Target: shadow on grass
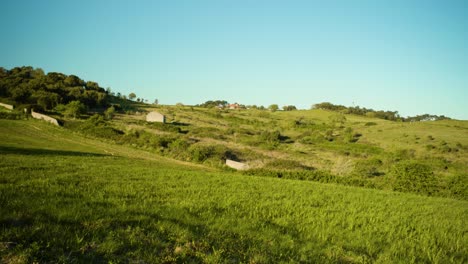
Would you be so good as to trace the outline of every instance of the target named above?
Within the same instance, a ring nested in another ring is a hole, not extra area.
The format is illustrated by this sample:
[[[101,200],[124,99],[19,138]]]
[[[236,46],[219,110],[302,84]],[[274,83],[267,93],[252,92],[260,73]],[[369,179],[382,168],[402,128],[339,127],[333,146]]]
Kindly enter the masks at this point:
[[[124,210],[117,212],[113,212],[113,204],[106,203],[80,204],[73,209],[83,214],[72,214],[64,208],[59,207],[57,212],[30,209],[25,215],[3,219],[0,215],[0,227],[11,231],[4,239],[12,244],[8,250],[11,254],[27,250],[31,251],[28,261],[38,260],[51,263],[63,261],[71,263],[131,263],[136,260],[145,261],[149,263],[160,262],[164,259],[171,259],[170,263],[203,263],[206,257],[211,256],[215,253],[215,248],[220,249],[222,253],[217,261],[238,263],[247,262],[252,256],[249,250],[262,251],[269,260],[276,259],[285,260],[292,255],[281,256],[277,254],[286,250],[261,246],[265,238],[262,231],[256,232],[246,235],[235,230],[211,228],[198,213],[204,211],[204,207],[197,213],[190,212],[184,208],[179,208],[162,206],[158,212],[146,212],[138,210]],[[299,242],[300,237],[296,231],[267,221],[266,225],[271,233],[267,238],[274,239],[288,233],[291,238]],[[215,208],[216,213],[228,220],[231,216],[222,208]],[[40,232],[30,232],[38,227],[42,227]],[[91,211],[100,211],[100,214],[95,214]],[[34,252],[34,247],[42,249]]]
[[[174,122],[169,123],[175,126],[181,126],[185,127],[186,126],[190,126],[190,124],[188,123],[186,123],[174,121]]]
[[[97,157],[110,156],[106,154],[93,153],[89,152],[72,151],[62,150],[41,149],[37,148],[23,148],[7,146],[0,146],[0,154],[10,154],[33,155],[40,155],[67,156],[80,156]]]

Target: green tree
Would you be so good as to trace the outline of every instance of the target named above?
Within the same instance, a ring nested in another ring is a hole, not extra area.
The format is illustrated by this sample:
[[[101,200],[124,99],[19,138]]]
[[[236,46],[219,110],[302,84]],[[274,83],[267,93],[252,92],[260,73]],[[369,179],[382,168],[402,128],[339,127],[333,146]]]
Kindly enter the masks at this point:
[[[69,117],[73,117],[75,119],[81,115],[82,114],[86,113],[86,108],[84,104],[79,101],[73,101],[66,105],[65,116]]]
[[[64,83],[67,87],[80,87],[80,88],[84,86],[85,84],[85,82],[78,77],[74,75],[70,75],[65,78]]]
[[[14,87],[14,88],[10,90],[11,98],[16,101],[21,102],[27,102],[27,100],[30,96],[32,92],[26,85],[19,85],[21,86]]]
[[[283,106],[283,110],[286,111],[290,111],[297,110],[297,108],[293,105],[286,105],[288,106]]]
[[[43,91],[39,91],[34,94],[34,98],[36,99],[38,105],[42,107],[44,110],[48,110],[54,108],[58,103],[59,99],[59,95],[55,93],[47,92]]]
[[[68,96],[72,99],[76,100],[81,99],[83,93],[83,89],[80,87],[73,87],[68,89]]]
[[[269,106],[268,109],[273,112],[277,111],[279,108],[279,106],[277,104],[273,104]]]
[[[133,92],[129,94],[128,97],[130,100],[133,100],[137,97],[135,93],[134,94]]]
[[[87,90],[93,90],[98,91],[100,87],[99,87],[98,83],[90,81],[86,82],[86,86],[85,84]]]
[[[227,107],[229,103],[227,101],[223,100],[218,100],[212,101],[214,100],[209,100],[204,103],[199,105],[200,107],[211,108],[220,106],[224,108],[225,107]]]
[[[31,71],[31,77],[37,79],[41,78],[46,75],[45,74],[43,70],[44,69],[38,68],[37,68]]]

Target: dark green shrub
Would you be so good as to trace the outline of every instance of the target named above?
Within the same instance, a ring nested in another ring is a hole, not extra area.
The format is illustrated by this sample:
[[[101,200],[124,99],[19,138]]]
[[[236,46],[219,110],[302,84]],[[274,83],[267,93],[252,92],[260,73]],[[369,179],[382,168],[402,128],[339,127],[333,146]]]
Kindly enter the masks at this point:
[[[333,131],[333,130],[330,129],[326,131],[325,132],[324,136],[325,140],[330,141],[330,142],[334,140],[335,138]]]
[[[168,148],[169,146],[169,151],[171,156],[175,158],[185,160],[189,160],[190,158],[187,150],[190,146],[191,145],[186,139],[182,138],[179,138],[169,143]]]
[[[316,126],[315,122],[311,120],[307,120],[302,117],[292,121],[292,126],[296,128],[307,128],[312,129],[310,128],[315,128]]]
[[[226,158],[228,151],[228,150],[225,146],[221,145],[209,145],[198,143],[191,145],[188,149],[188,151],[190,155],[192,160],[198,162],[203,162],[209,159],[211,159],[216,162],[224,162]]]
[[[382,176],[383,174],[380,169],[382,165],[382,161],[376,158],[372,159],[360,160],[356,162],[352,173],[353,175],[366,178],[370,178],[378,176]]]
[[[244,143],[245,142],[249,144],[256,144],[260,146],[269,150],[272,150],[277,148],[283,138],[280,133],[280,132],[276,130],[274,131],[261,131],[257,138],[252,140],[253,139],[244,139]]]
[[[313,168],[311,167],[306,166],[295,160],[287,160],[281,159],[277,159],[270,162],[265,165],[267,168],[271,168],[285,170],[313,170]]]
[[[211,157],[214,153],[215,151],[213,146],[203,145],[195,144],[191,146],[190,146],[188,150],[191,156],[193,161],[200,162],[202,162],[206,160]]]
[[[113,140],[119,143],[123,143],[125,135],[124,132],[114,128],[107,123],[102,116],[96,114],[91,117],[85,121],[71,120],[66,121],[63,126],[68,129],[79,132],[87,136]]]
[[[392,169],[391,173],[394,178],[393,189],[397,191],[418,193],[422,194],[431,195],[435,193],[437,189],[436,179],[430,167],[427,165],[415,162],[416,161],[406,161],[395,164]]]
[[[364,126],[374,126],[378,124],[374,122],[368,122],[364,124],[366,125]]]
[[[281,136],[280,132],[276,130],[277,131],[262,131],[260,135],[260,139],[265,142],[268,143],[279,143],[281,138]]]
[[[344,133],[345,133],[344,137],[344,141],[346,142],[353,143],[357,142],[362,135],[362,134],[357,132],[353,132],[352,128],[349,127],[345,129]]]
[[[169,144],[175,140],[174,138],[170,136],[160,135],[154,135],[150,140],[151,146],[155,148],[162,148],[164,149],[169,147]]]
[[[459,174],[453,176],[449,179],[447,184],[447,188],[449,191],[451,196],[455,198],[461,199],[468,200],[468,176],[466,175]]]
[[[323,135],[317,130],[313,130],[315,131],[308,131],[304,133],[298,137],[298,141],[303,144],[312,144],[319,143],[325,141],[325,139]]]
[[[175,124],[166,123],[152,122],[150,123],[146,122],[146,126],[150,128],[155,129],[162,131],[175,133],[179,133],[181,132],[181,128]]]
[[[119,140],[125,133],[114,128],[107,124],[103,117],[97,114],[95,114],[80,125],[79,129],[86,134],[92,136],[102,138],[115,140]]]
[[[26,117],[27,116],[23,113],[18,111],[13,111],[9,112],[5,111],[0,111],[0,119],[18,120],[25,119]]]
[[[364,186],[372,188],[372,183],[365,179],[360,178],[346,177],[342,177],[334,175],[327,171],[317,170],[282,170],[276,169],[258,168],[248,170],[241,172],[245,175],[269,177],[286,179],[299,180],[314,181],[324,183],[335,183],[344,185],[357,186]]]

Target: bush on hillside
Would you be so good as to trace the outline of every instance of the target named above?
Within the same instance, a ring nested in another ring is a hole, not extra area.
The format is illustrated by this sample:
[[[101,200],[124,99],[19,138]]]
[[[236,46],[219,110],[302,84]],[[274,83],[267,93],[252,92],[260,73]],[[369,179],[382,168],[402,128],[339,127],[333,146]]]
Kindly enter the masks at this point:
[[[1,110],[0,113],[0,119],[18,120],[24,119],[28,117],[22,112],[18,111],[5,111]]]
[[[319,131],[321,130],[310,130],[303,133],[297,137],[298,142],[304,144],[314,144],[322,142],[326,140],[325,136]]]
[[[364,126],[374,126],[378,124],[375,122],[368,122],[364,124],[366,125]]]
[[[291,122],[292,126],[292,127],[297,128],[301,128],[312,129],[317,127],[316,123],[314,121],[305,119],[302,117],[297,119],[296,119]]]
[[[278,178],[286,179],[299,180],[312,181],[324,183],[334,183],[346,185],[351,186],[365,186],[371,188],[375,188],[368,180],[360,178],[346,177],[342,177],[329,173],[331,172],[320,170],[283,170],[277,169],[259,168],[247,170],[242,172],[245,175],[258,176]]]
[[[276,159],[266,164],[265,167],[274,169],[289,170],[313,170],[313,168],[308,166],[306,166],[295,160]]]
[[[459,174],[454,176],[453,176],[448,180],[447,189],[449,190],[450,194],[452,197],[461,199],[468,200],[468,177],[465,175]]]
[[[163,150],[168,148],[171,142],[172,143],[175,139],[175,138],[171,136],[161,135],[155,135],[151,137],[150,141],[150,145],[155,148],[158,149]]]
[[[120,140],[124,133],[124,132],[109,126],[102,116],[95,114],[84,122],[78,124],[81,124],[77,128],[79,131],[91,136],[96,137],[107,139],[116,140]]]
[[[221,145],[210,145],[199,143],[195,143],[188,148],[188,151],[190,155],[192,160],[196,162],[202,162],[206,161],[210,159],[217,163],[220,162],[224,163],[225,159],[226,159],[228,150],[225,146]]]
[[[352,128],[348,127],[344,130],[344,141],[349,143],[353,143],[357,142],[362,135],[361,133],[355,132],[354,132]]]
[[[360,160],[355,163],[353,171],[352,170],[352,175],[365,178],[370,178],[383,175],[385,173],[382,173],[380,169],[382,165],[382,161],[379,159],[374,158],[370,159]]]
[[[144,124],[148,127],[154,129],[156,129],[162,131],[174,133],[179,133],[181,132],[181,128],[176,125],[168,123],[151,122],[151,123],[146,122],[142,124]]]
[[[277,131],[262,131],[260,135],[260,139],[265,142],[273,144],[278,143],[280,142],[281,136],[280,132],[276,130]]]
[[[393,186],[393,190],[397,191],[406,192],[410,192],[422,194],[431,195],[435,193],[437,189],[437,183],[434,174],[429,166],[424,164],[418,163],[414,161],[410,160],[411,161],[405,161],[395,164],[391,170],[391,174],[394,178]]]
[[[191,144],[190,142],[183,138],[177,138],[177,139],[169,143],[168,147],[169,147],[170,156],[171,156],[178,159],[185,160],[190,160],[190,156],[188,155],[188,151],[187,151]]]

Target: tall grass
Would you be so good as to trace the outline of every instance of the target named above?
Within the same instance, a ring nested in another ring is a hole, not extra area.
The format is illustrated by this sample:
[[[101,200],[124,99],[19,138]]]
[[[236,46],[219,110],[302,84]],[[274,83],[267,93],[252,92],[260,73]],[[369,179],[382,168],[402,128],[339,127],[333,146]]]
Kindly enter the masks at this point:
[[[147,154],[121,146],[117,147],[100,142],[99,148],[87,148],[86,144],[96,145],[93,141],[72,134],[70,139],[58,137],[64,130],[36,122],[35,126],[57,143],[53,148],[45,141],[30,139],[30,145],[21,145],[24,135],[9,135],[7,127],[0,130],[9,143],[0,140],[0,254],[2,262],[25,263],[37,262],[42,263],[180,263],[195,262],[218,263],[271,263],[288,262],[319,263],[463,263],[468,262],[467,233],[468,202],[443,198],[433,198],[407,194],[291,180],[240,175],[226,172],[210,171],[205,168],[185,165],[159,157],[145,158]],[[19,127],[29,122],[1,121]],[[101,150],[112,148],[116,151],[113,156]]]

